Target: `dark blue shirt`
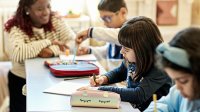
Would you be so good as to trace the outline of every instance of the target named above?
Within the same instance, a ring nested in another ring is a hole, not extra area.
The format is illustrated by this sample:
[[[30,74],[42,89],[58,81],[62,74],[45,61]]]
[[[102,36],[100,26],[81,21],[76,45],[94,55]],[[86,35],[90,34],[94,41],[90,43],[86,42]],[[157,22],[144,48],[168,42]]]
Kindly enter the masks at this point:
[[[120,54],[121,46],[119,46],[115,44],[109,44],[108,49],[108,58],[111,59],[123,59],[123,57],[121,53]]]
[[[142,111],[147,108],[151,101],[152,101],[152,97],[154,93],[157,94],[158,99],[163,96],[167,95],[171,86],[171,80],[165,73],[153,66],[152,67],[138,82],[134,81],[130,75],[128,75],[130,72],[130,69],[134,70],[132,71],[131,72],[134,72],[136,68],[136,65],[134,64],[128,66],[128,68],[126,67],[124,62],[122,62],[122,64],[117,68],[105,74],[108,78],[109,84],[115,83],[127,80],[127,88],[121,88],[109,86],[103,86],[99,87],[99,90],[110,91],[120,94],[121,100],[126,102],[130,102],[133,106],[141,110]]]

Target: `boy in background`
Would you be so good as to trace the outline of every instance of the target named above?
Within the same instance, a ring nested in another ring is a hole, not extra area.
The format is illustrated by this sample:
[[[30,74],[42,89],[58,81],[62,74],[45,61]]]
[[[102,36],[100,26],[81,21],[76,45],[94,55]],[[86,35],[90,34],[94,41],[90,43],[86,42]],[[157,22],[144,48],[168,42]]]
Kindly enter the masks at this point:
[[[127,14],[128,12],[126,4],[124,0],[100,0],[99,5],[98,3],[98,8],[100,16],[103,21],[105,26],[109,28],[116,28],[116,30],[112,29],[108,30],[105,28],[101,28],[97,29],[92,27],[84,31],[80,32],[77,36],[77,43],[79,43],[79,44],[88,37],[97,39],[98,40],[103,40],[110,43],[108,43],[101,47],[80,47],[78,50],[77,54],[80,55],[88,54],[92,53],[95,54],[96,57],[100,59],[102,58],[107,59],[105,58],[112,59],[121,59],[124,57],[120,54],[121,46],[116,40],[117,40],[117,36],[118,32],[117,28],[120,28],[127,19]]]

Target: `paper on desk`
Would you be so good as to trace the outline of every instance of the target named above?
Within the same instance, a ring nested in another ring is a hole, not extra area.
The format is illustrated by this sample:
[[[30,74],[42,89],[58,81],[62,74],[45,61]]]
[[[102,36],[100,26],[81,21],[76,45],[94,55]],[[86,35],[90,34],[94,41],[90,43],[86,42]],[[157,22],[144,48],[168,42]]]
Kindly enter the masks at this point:
[[[88,54],[86,55],[77,56],[76,55],[75,60],[91,60],[96,61],[97,60],[95,56],[92,54]],[[69,55],[69,56],[61,54],[60,57],[59,55],[60,60],[73,60],[74,56],[75,55]]]
[[[61,82],[48,88],[44,90],[44,93],[56,94],[61,95],[65,95],[69,96],[73,94],[72,93],[76,92],[78,88],[89,85],[87,84],[79,83],[64,81]]]

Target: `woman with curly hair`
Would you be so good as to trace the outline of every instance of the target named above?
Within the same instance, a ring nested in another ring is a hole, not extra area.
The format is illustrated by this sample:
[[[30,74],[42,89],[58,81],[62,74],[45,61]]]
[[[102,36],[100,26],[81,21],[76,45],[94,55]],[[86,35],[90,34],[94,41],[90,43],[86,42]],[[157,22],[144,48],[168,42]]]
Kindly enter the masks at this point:
[[[22,87],[26,82],[26,78],[25,67],[24,63],[26,59],[37,58],[37,57],[46,58],[50,57],[57,56],[62,52],[69,48],[69,45],[72,49],[75,44],[74,38],[75,40],[75,35],[73,31],[66,25],[62,19],[55,16],[55,13],[51,12],[50,0],[20,0],[15,15],[10,19],[6,22],[5,27],[6,32],[9,34],[8,41],[10,59],[12,60],[13,68],[9,71],[8,78],[9,82],[10,102],[10,112],[26,112],[26,97],[22,95]]]

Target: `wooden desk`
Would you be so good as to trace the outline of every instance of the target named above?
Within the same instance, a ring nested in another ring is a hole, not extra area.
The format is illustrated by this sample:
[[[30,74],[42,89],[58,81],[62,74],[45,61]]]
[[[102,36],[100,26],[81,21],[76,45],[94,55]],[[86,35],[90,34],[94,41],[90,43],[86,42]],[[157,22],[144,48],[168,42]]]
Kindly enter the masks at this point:
[[[132,108],[132,107],[129,103],[123,102],[122,101],[120,109],[114,109],[96,108],[91,108],[75,107],[71,107],[70,102],[70,96],[66,96],[56,95],[44,93],[42,92],[47,88],[48,88],[53,85],[58,83],[61,81],[63,81],[63,78],[57,78],[52,75],[49,71],[43,64],[45,60],[46,59],[39,58],[35,58],[37,59],[32,59],[28,60],[25,62],[26,68],[27,78],[26,82],[27,88],[27,111],[29,112],[34,111],[56,112],[54,111],[77,112],[124,112],[140,112],[137,110]],[[88,80],[80,79],[76,79],[78,80],[70,80],[73,81],[77,81],[83,83],[88,83]],[[105,72],[105,70],[101,67],[100,71],[101,73]],[[50,59],[53,60],[57,58],[55,58]],[[101,66],[100,63],[99,66]]]

